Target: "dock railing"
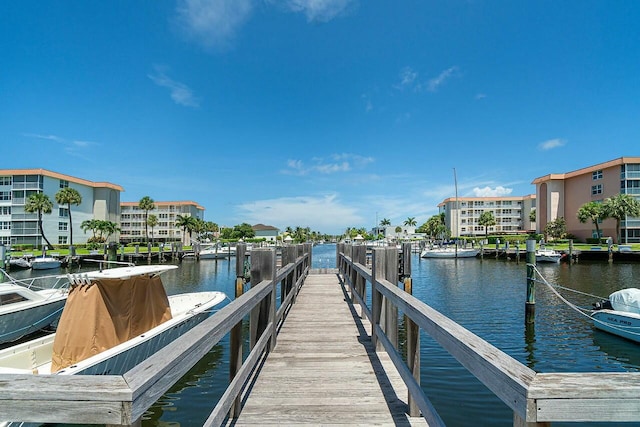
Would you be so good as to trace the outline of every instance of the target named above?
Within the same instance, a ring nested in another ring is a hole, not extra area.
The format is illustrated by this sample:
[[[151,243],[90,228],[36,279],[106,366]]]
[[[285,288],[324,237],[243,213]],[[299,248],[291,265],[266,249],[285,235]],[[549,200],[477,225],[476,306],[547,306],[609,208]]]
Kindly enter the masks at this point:
[[[251,252],[250,289],[245,294],[242,280],[245,274],[244,247],[237,252],[237,298],[186,333],[123,375],[85,376],[6,374],[0,374],[0,420],[31,422],[120,425],[139,425],[142,415],[174,384],[181,378],[224,337],[234,329],[237,334],[231,333],[231,379],[228,387],[204,425],[213,426],[222,424],[230,411],[233,418],[234,403],[238,402],[244,386],[262,356],[275,346],[277,329],[290,308],[311,266],[311,244],[282,247],[281,268],[276,269],[276,249],[255,249]],[[241,323],[248,315],[251,323],[250,352],[243,361]],[[280,302],[275,300],[280,283]]]
[[[549,426],[553,422],[640,422],[640,373],[607,373],[603,372],[575,373],[538,373],[399,288],[398,248],[372,248],[371,269],[366,267],[366,246],[337,244],[337,266],[341,276],[349,288],[353,301],[361,306],[362,316],[368,318],[372,326],[372,338],[378,350],[387,352],[408,388],[411,414],[417,416],[419,410],[431,426],[443,423],[420,386],[419,331],[411,330],[415,326],[428,334],[513,411],[513,426]],[[397,349],[397,309],[407,317],[407,363]],[[367,292],[370,292],[371,307],[367,305]],[[411,281],[404,280],[406,286],[411,287]]]

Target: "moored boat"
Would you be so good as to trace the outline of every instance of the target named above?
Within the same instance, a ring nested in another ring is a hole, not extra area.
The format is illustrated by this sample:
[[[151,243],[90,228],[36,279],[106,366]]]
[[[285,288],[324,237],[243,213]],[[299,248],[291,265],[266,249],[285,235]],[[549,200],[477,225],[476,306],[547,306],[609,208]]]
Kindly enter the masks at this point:
[[[536,262],[555,263],[559,263],[563,256],[563,254],[552,249],[541,248],[535,251]]]
[[[448,247],[435,247],[431,248],[427,248],[422,251],[420,255],[423,258],[471,258],[476,257],[479,253],[479,249],[467,248],[462,248]]]
[[[9,261],[10,268],[19,268],[26,269],[31,268],[31,262],[28,256],[21,256],[23,257],[11,258]]]
[[[42,256],[44,257],[38,257],[34,258],[31,262],[31,268],[35,270],[39,270],[52,269],[58,268],[62,265],[61,261],[56,258],[52,257]]]
[[[171,265],[147,265],[145,266],[122,267],[70,276],[70,290],[68,300],[60,319],[56,333],[8,348],[0,352],[0,373],[28,373],[70,375],[76,374],[91,375],[123,374],[208,317],[213,307],[223,302],[226,297],[223,292],[198,292],[167,296],[159,274],[178,267]]]
[[[18,280],[0,268],[0,273],[7,281],[0,283],[0,344],[14,341],[47,327],[54,323],[59,319],[67,297],[67,280],[56,276],[46,276],[30,279]],[[46,288],[44,283],[49,283]]]
[[[636,288],[628,288],[611,293],[608,299],[595,304],[591,316],[594,322],[594,327],[618,336],[640,343],[640,289]]]

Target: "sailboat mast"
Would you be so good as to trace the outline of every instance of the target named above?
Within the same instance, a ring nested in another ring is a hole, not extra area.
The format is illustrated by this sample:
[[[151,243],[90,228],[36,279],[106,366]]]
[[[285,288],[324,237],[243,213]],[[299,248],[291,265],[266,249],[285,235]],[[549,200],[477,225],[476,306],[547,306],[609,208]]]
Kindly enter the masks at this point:
[[[458,192],[456,170],[457,169],[453,168],[454,177],[455,195],[455,213],[456,211],[455,220],[455,231],[454,235],[455,239],[454,243],[455,251],[455,256],[457,259],[457,233],[459,217],[458,194]]]

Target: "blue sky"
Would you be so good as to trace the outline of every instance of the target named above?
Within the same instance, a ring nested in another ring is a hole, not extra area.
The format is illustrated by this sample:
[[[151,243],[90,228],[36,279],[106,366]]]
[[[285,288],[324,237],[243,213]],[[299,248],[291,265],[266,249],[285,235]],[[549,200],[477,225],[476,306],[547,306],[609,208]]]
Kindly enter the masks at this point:
[[[640,155],[640,1],[414,1],[314,0],[42,1],[0,2],[0,168],[43,168],[95,181],[107,181],[123,186],[122,201],[137,201],[146,194],[156,200],[194,200],[206,208],[205,219],[224,225],[266,223],[282,228],[300,226],[327,233],[340,233],[347,227],[374,227],[376,219],[389,218],[396,225],[413,216],[420,224],[437,212],[437,203],[454,195],[453,168],[457,171],[459,195],[471,196],[533,194],[532,180],[543,175],[570,171],[619,157]]]

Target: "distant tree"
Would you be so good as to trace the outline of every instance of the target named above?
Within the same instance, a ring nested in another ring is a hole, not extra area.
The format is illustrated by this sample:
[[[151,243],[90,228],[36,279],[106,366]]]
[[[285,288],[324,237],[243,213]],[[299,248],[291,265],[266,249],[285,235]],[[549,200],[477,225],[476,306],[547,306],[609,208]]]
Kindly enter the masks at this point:
[[[182,229],[184,236],[189,235],[189,240],[183,242],[187,245],[191,239],[192,232],[195,228],[196,224],[196,219],[189,215],[179,215],[179,213],[176,217],[175,226]]]
[[[82,203],[82,198],[79,192],[75,189],[67,187],[60,189],[55,195],[56,203],[63,205],[67,205],[67,207],[69,222],[68,220],[70,234],[70,238],[69,245],[73,247],[73,230],[72,217],[71,204],[78,206]]]
[[[151,239],[152,247],[154,244],[154,227],[158,226],[159,221],[157,216],[153,214],[149,214],[147,220],[147,224],[151,229]]]
[[[144,212],[145,235],[148,243],[149,242],[148,227],[148,212],[155,209],[154,200],[148,196],[143,196],[145,197],[141,198],[138,205],[139,209],[143,210]]]
[[[112,235],[122,230],[118,226],[118,224],[114,222],[106,220],[97,220],[97,228],[100,234],[101,242],[107,242],[111,235]]]
[[[587,221],[591,221],[595,227],[597,237],[600,239],[601,235],[599,227],[599,222],[605,218],[605,213],[603,204],[598,202],[589,202],[584,204],[579,208],[577,213],[577,217],[580,223],[586,223]]]
[[[407,220],[404,221],[404,225],[407,226],[416,226],[417,224],[415,217],[408,217]]]
[[[395,229],[395,233],[401,233],[402,231],[402,227],[398,226],[396,226]]]
[[[389,226],[391,225],[391,221],[387,218],[383,218],[380,222],[380,226],[385,227],[385,226]]]
[[[444,238],[445,235],[449,234],[445,224],[445,213],[434,215],[427,220],[420,228],[422,232],[426,233],[429,238],[434,239],[439,237]]]
[[[562,217],[560,217],[555,220],[548,223],[547,224],[544,229],[545,234],[553,238],[563,238],[566,234],[566,220]]]
[[[529,214],[529,220],[532,222],[536,222],[536,215],[537,217],[536,210],[534,209],[532,209]]]
[[[95,239],[97,238],[97,233],[99,225],[99,220],[93,219],[89,219],[91,220],[86,220],[81,223],[81,229],[86,233],[87,229],[92,231],[92,238]]]
[[[612,218],[616,219],[616,235],[617,239],[616,243],[620,244],[621,240],[621,221],[627,217],[640,217],[640,202],[632,196],[628,194],[619,194],[606,199],[603,203],[603,210],[606,218]],[[626,242],[626,235],[625,237],[625,244]]]
[[[486,227],[485,228],[485,237],[489,236],[488,235],[488,227],[495,226],[496,224],[496,220],[493,214],[493,212],[489,211],[483,211],[478,219],[478,225]]]
[[[52,248],[53,247],[46,237],[43,230],[42,219],[42,214],[51,214],[53,205],[47,194],[41,193],[32,193],[27,199],[24,208],[25,212],[30,213],[38,213],[38,224],[41,236],[46,243],[48,247]]]

